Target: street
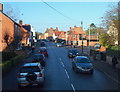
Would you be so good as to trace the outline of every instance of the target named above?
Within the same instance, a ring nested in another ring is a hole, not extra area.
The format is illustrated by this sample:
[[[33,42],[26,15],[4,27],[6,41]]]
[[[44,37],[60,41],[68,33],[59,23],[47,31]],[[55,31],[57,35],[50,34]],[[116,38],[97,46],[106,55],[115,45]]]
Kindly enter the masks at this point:
[[[112,80],[107,76],[103,73],[95,68],[94,67],[94,71],[93,75],[89,74],[75,73],[72,69],[71,60],[73,59],[68,58],[67,53],[68,50],[64,47],[56,47],[55,43],[51,42],[46,42],[46,46],[48,51],[49,56],[48,57],[45,61],[46,61],[45,72],[45,82],[43,87],[27,87],[23,89],[26,90],[73,90],[74,92],[78,90],[118,90],[118,84]],[[17,74],[19,71],[21,65],[26,62],[30,62],[33,56],[33,52],[32,54],[17,66],[13,68],[8,73],[3,76],[2,81],[2,90],[19,90],[17,86]],[[38,43],[35,49],[35,53],[38,53],[38,49],[40,46],[39,47]],[[22,88],[21,90],[23,90]]]

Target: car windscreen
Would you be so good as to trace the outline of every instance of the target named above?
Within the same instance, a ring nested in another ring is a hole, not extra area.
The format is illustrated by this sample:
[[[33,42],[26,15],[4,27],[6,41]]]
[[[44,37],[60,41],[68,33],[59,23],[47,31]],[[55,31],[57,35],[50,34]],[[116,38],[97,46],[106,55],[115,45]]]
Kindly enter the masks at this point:
[[[70,53],[71,53],[75,54],[79,52],[76,50],[71,50]]]
[[[32,72],[39,72],[40,71],[39,67],[35,66],[29,66],[25,67],[22,67],[20,70],[21,73],[25,73]]]
[[[43,59],[44,58],[43,55],[34,55],[34,59]]]
[[[77,58],[76,62],[79,63],[90,63],[90,60],[87,58]]]
[[[45,49],[41,49],[40,52],[46,52],[48,50]]]

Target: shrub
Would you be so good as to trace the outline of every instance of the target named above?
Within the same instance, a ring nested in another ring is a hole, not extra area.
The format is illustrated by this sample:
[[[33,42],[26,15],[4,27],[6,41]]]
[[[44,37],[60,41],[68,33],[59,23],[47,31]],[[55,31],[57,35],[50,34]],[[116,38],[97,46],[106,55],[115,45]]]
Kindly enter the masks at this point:
[[[14,57],[18,55],[14,52],[2,52],[2,61],[5,61],[9,60]]]
[[[110,46],[112,47],[108,47],[106,50],[106,54],[110,56],[116,56],[119,60],[120,58],[120,46]]]

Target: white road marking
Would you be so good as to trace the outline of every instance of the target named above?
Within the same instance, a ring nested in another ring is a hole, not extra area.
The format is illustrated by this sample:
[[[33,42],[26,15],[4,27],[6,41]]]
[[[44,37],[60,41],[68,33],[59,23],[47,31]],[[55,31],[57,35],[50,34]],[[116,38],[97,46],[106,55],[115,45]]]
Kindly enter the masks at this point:
[[[59,58],[60,61],[63,59]]]
[[[66,69],[65,68],[65,72],[68,78],[69,80],[70,78]]]
[[[71,86],[74,92],[76,92],[74,87],[72,83]]]
[[[65,67],[62,61],[61,63],[63,67]]]

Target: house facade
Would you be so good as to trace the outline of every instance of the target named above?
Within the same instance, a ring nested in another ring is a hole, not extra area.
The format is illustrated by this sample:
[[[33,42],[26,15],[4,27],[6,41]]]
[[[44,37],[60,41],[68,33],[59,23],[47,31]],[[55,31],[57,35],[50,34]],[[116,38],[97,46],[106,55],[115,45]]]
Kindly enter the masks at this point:
[[[19,24],[18,24],[8,16],[7,15],[3,13],[2,7],[3,7],[1,3],[0,5],[0,10],[1,8],[0,13],[0,34],[1,32],[0,41],[0,50],[1,52],[7,50],[7,48],[16,38],[17,40],[16,36],[20,36],[20,28]]]

